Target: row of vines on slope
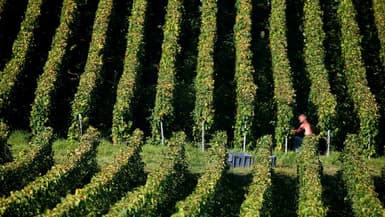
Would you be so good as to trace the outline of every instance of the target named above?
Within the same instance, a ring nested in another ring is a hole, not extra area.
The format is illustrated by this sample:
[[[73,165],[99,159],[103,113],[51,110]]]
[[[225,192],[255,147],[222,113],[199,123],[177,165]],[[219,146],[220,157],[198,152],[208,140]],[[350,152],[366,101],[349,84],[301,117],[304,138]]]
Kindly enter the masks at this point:
[[[104,56],[107,43],[107,34],[109,30],[110,22],[113,11],[113,0],[98,1],[99,2],[93,27],[93,31],[89,49],[88,56],[84,72],[81,76],[78,88],[72,103],[72,122],[68,132],[68,137],[71,139],[78,139],[80,134],[79,131],[80,130],[79,115],[81,116],[81,121],[84,128],[87,128],[89,124],[89,116],[95,105],[96,94],[95,93],[101,82],[102,75],[105,62]]]
[[[11,192],[10,196],[5,198],[0,198],[0,216],[8,217],[15,216],[34,216],[43,212],[47,208],[51,208],[60,201],[62,197],[66,195],[68,191],[71,191],[82,185],[82,183],[86,176],[91,175],[96,169],[96,148],[99,143],[99,134],[95,129],[91,128],[82,137],[78,148],[71,153],[67,162],[53,166],[44,176],[39,177],[19,191]]]
[[[251,129],[254,118],[254,113],[255,109],[254,107],[256,99],[257,87],[254,82],[254,74],[255,72],[252,61],[252,52],[251,47],[252,37],[251,33],[252,29],[252,0],[238,0],[236,3],[236,19],[234,28],[235,60],[235,70],[236,92],[236,98],[237,102],[236,111],[236,117],[234,139],[236,144],[241,144],[243,140],[244,136],[249,137],[252,135]]]
[[[42,9],[46,1],[44,0],[29,0],[25,14],[23,22],[21,24],[20,30],[13,44],[12,51],[12,58],[5,66],[4,70],[0,74],[0,112],[3,112],[3,109],[8,105],[10,101],[10,97],[14,87],[22,75],[25,69],[26,64],[28,61],[28,55],[34,50],[35,44],[35,39],[36,29],[39,27],[40,19],[42,15]]]
[[[176,213],[173,214],[172,217],[183,217],[185,216],[196,217],[208,215],[208,214],[213,212],[213,208],[216,202],[215,197],[221,190],[221,183],[223,178],[226,171],[226,166],[225,162],[226,152],[224,146],[226,144],[227,138],[226,133],[220,132],[215,134],[211,142],[211,148],[213,148],[209,151],[211,158],[208,164],[211,165],[200,178],[192,194],[189,195],[185,200],[181,201],[176,204]]]
[[[318,114],[318,130],[323,133],[335,126],[336,114],[336,105],[337,107],[336,97],[332,95],[328,77],[328,73],[324,64],[325,54],[323,43],[325,38],[325,34],[323,30],[322,12],[320,7],[319,0],[306,0],[304,3],[304,33],[305,47],[304,54],[307,69],[311,83],[309,97],[309,103],[315,106],[315,110],[311,112]],[[314,106],[308,106],[311,108]]]
[[[257,141],[256,161],[253,166],[252,171],[253,178],[251,183],[248,187],[248,192],[241,206],[240,211],[240,217],[249,217],[270,216],[272,207],[272,192],[271,169],[271,164],[269,160],[270,156],[270,147],[272,144],[272,136],[265,136]]]
[[[159,65],[158,79],[156,89],[155,105],[153,110],[151,124],[152,134],[155,139],[158,139],[161,134],[160,124],[169,128],[174,118],[174,95],[177,69],[176,68],[178,54],[180,53],[181,49],[179,42],[181,27],[183,12],[183,4],[182,0],[169,0],[167,6],[165,20],[165,24],[163,28],[164,34],[161,57]]]
[[[362,57],[362,54],[360,48],[361,42],[361,38],[358,25],[356,21],[356,12],[352,0],[344,0],[339,2],[338,13],[340,19],[342,36],[341,40],[342,56],[344,60],[344,72],[347,82],[348,90],[354,102],[354,107],[358,114],[360,122],[360,130],[359,134],[362,142],[359,143],[362,150],[366,150],[366,155],[371,155],[375,153],[375,140],[378,133],[379,115],[378,106],[375,99],[368,86],[368,82],[366,78],[366,72]],[[368,141],[371,145],[369,151],[367,148]]]
[[[383,66],[385,67],[385,5],[383,1],[381,0],[372,0],[374,16],[376,25],[381,46],[380,51],[380,57],[382,61]]]
[[[30,121],[30,126],[33,134],[37,134],[45,127],[49,125],[49,119],[57,85],[58,79],[62,71],[63,65],[67,64],[66,59],[68,56],[71,48],[70,39],[73,37],[75,29],[75,24],[78,20],[80,7],[84,2],[83,0],[64,0],[61,13],[60,24],[56,31],[48,57],[44,67],[44,72],[40,75],[35,93],[35,99],[32,107]]]
[[[370,217],[385,216],[385,210],[381,202],[378,198],[375,189],[374,184],[365,161],[364,157],[361,153],[360,147],[361,147],[360,143],[362,143],[361,139],[356,135],[351,134],[347,136],[345,143],[345,148],[342,157],[342,177],[346,186],[348,193],[347,197],[351,202],[353,211],[356,217]]]
[[[111,204],[112,204],[122,197],[127,191],[143,182],[144,178],[144,166],[141,160],[140,153],[142,149],[142,139],[143,135],[141,131],[135,131],[132,137],[125,148],[119,152],[114,157],[114,162],[103,168],[98,173],[94,175],[89,184],[86,185],[81,189],[76,190],[75,194],[67,194],[64,200],[53,209],[46,212],[44,216],[58,217],[61,216],[75,216],[73,217],[90,215],[95,216],[100,215],[107,212]]]
[[[127,35],[127,45],[124,62],[124,70],[118,84],[116,101],[113,112],[112,135],[114,143],[122,143],[128,136],[132,127],[134,99],[138,80],[142,66],[144,47],[144,32],[145,28],[148,4],[147,0],[134,0],[133,3],[131,15],[129,19],[129,27]]]
[[[178,133],[168,141],[169,150],[165,154],[164,152],[165,159],[161,162],[160,169],[149,174],[145,185],[139,187],[133,191],[126,194],[123,198],[110,208],[110,210],[107,216],[123,216],[138,217],[143,216],[154,217],[159,216],[159,213],[167,211],[171,207],[167,207],[171,201],[175,201],[183,186],[182,185],[185,181],[185,177],[187,170],[187,163],[185,157],[185,150],[184,146],[185,142],[185,135]]]
[[[202,2],[201,11],[202,9],[200,33],[198,46],[197,69],[197,73],[195,81],[195,100],[194,119],[195,123],[194,130],[196,141],[202,133],[202,122],[203,124],[204,130],[209,131],[212,127],[214,120],[214,69],[215,71],[214,62],[214,57],[215,45],[217,34],[217,16],[218,8],[216,0],[208,0]]]
[[[22,159],[15,161],[9,162],[5,164],[0,166],[0,185],[2,186],[0,190],[0,195],[9,195],[10,191],[18,190],[26,185],[30,182],[37,176],[42,173],[43,174],[50,169],[53,164],[52,145],[53,135],[52,128],[44,128],[33,138],[29,145],[29,150],[27,154]]]
[[[281,149],[284,141],[284,137],[290,127],[291,122],[294,116],[293,111],[293,107],[295,103],[295,93],[293,87],[293,83],[291,75],[291,69],[288,58],[287,49],[287,41],[286,37],[287,33],[286,20],[286,2],[279,0],[271,0],[271,13],[269,22],[270,24],[270,44],[272,60],[272,65],[274,84],[274,97],[277,108],[277,121],[275,131],[275,140],[277,145],[276,148]]]
[[[298,189],[299,193],[298,198],[298,208],[297,213],[299,217],[311,216],[318,217],[322,217],[326,216],[327,212],[327,208],[324,206],[322,198],[323,188],[322,190],[321,179],[322,169],[320,161],[317,154],[318,136],[312,136],[310,137],[306,137],[304,138],[300,153],[298,157]]]
[[[9,135],[9,128],[7,124],[1,119],[0,120],[0,164],[1,164],[12,161],[12,156],[10,152],[10,150],[7,143],[7,139]]]

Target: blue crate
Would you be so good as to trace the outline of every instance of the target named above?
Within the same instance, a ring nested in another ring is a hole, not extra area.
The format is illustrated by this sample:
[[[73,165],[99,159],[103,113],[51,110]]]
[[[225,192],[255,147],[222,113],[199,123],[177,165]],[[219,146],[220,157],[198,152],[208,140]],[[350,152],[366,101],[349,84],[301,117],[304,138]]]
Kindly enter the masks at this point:
[[[227,155],[227,163],[230,167],[235,168],[246,168],[251,167],[254,161],[254,156],[251,155],[244,152],[237,153],[233,153],[229,152]],[[275,155],[271,155],[273,156],[270,156],[269,160],[271,164],[271,167],[275,167],[276,165],[276,161],[277,157]]]
[[[228,153],[227,163],[228,163],[230,167],[235,168],[246,168],[250,167],[253,163],[254,159],[253,156],[244,152],[239,152],[241,153]]]

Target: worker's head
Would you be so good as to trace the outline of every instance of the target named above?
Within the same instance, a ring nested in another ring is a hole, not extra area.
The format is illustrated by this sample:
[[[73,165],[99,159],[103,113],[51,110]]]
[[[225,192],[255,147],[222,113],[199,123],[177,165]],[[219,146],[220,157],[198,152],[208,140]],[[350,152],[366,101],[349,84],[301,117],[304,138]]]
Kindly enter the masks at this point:
[[[298,116],[298,119],[300,123],[302,123],[307,120],[307,118],[305,114],[302,114]]]

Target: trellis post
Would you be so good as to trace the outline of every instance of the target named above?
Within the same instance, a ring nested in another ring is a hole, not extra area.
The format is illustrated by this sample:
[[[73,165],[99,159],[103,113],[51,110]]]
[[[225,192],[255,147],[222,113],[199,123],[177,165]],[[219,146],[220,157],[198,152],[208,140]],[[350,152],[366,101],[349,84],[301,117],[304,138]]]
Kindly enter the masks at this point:
[[[163,123],[164,122],[160,121],[160,125],[161,135],[161,144],[164,145],[165,145],[164,131],[163,127]]]

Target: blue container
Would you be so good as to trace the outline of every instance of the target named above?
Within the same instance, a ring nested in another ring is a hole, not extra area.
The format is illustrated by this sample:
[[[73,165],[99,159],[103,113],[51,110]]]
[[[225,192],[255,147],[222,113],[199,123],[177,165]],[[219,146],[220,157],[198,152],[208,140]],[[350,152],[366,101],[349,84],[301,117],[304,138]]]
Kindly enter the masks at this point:
[[[253,156],[243,152],[239,153],[228,153],[227,163],[231,166],[229,167],[238,168],[246,168],[251,166],[253,162]]]

